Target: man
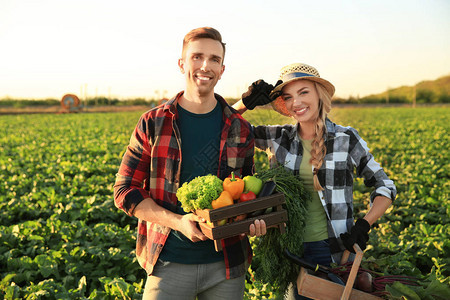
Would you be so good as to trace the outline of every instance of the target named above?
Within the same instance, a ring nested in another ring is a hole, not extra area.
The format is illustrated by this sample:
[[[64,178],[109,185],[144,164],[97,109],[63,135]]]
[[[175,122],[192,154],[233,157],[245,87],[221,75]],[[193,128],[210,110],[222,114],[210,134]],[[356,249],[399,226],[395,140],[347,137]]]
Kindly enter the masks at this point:
[[[223,180],[232,173],[243,176],[251,174],[253,169],[254,139],[250,125],[218,95],[214,93],[214,88],[224,71],[225,46],[218,31],[209,27],[193,29],[184,37],[182,55],[178,62],[179,67],[186,80],[185,90],[177,94],[174,98],[142,115],[133,133],[119,170],[114,188],[116,206],[139,219],[136,252],[139,263],[149,274],[144,293],[144,299],[230,299],[239,299],[243,297],[245,276],[252,255],[247,236],[241,235],[222,241],[223,251],[216,252],[213,243],[198,228],[199,217],[191,213],[186,214],[181,208],[175,194],[179,186],[200,175],[215,174]],[[264,222],[256,220],[249,228],[251,235],[263,235],[267,231]]]

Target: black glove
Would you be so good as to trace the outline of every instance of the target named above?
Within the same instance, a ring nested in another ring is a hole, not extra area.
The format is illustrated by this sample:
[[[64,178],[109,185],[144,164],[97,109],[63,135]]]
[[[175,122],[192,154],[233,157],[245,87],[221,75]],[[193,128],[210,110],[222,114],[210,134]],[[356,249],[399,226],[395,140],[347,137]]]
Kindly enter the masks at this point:
[[[259,80],[254,82],[249,86],[248,91],[242,94],[242,100],[247,109],[251,110],[258,106],[265,105],[275,100],[282,92],[271,93],[274,88],[274,86],[265,82],[264,80]],[[283,82],[280,79],[275,86],[275,87]]]
[[[340,234],[341,239],[346,249],[353,253],[355,253],[353,246],[356,242],[362,250],[366,249],[366,245],[369,238],[368,232],[370,231],[370,224],[364,219],[358,219],[355,224],[351,229],[350,232]]]

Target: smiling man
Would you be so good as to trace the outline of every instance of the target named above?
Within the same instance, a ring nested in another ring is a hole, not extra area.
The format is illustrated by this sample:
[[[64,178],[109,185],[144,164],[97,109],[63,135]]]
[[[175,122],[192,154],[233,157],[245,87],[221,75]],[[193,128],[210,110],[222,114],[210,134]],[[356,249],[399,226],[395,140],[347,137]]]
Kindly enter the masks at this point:
[[[142,115],[132,135],[118,172],[114,189],[115,205],[129,215],[139,218],[136,253],[139,262],[149,275],[145,286],[144,299],[222,299],[243,299],[245,274],[252,257],[250,245],[246,235],[229,238],[222,241],[223,251],[216,252],[213,241],[208,239],[198,228],[198,222],[203,222],[195,214],[183,212],[175,193],[182,184],[202,175],[215,174],[223,180],[233,173],[243,176],[251,175],[253,169],[254,139],[250,125],[220,96],[214,93],[214,88],[224,72],[225,45],[218,30],[208,27],[193,29],[184,37],[182,55],[178,62],[181,73],[185,75],[185,88],[172,99]],[[250,235],[259,236],[266,233],[266,225],[258,220],[249,227]]]
[[[223,62],[225,51],[224,44],[220,43],[219,41],[207,38],[199,38],[201,39],[191,41],[184,45],[183,55],[178,62],[181,72],[185,75],[186,83],[186,88],[184,93],[181,97],[179,103],[183,106],[187,106],[195,111],[192,112],[202,113],[210,111],[217,103],[214,94],[214,88],[224,71],[225,67]]]

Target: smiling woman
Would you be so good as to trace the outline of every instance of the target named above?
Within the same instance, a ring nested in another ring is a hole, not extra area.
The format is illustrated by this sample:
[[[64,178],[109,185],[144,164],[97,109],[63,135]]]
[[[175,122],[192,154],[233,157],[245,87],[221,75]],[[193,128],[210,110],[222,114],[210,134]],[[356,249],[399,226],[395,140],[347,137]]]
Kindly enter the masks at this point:
[[[255,135],[255,146],[261,150],[268,151],[272,168],[282,166],[291,173],[299,176],[313,199],[308,203],[302,247],[304,258],[311,263],[327,266],[340,262],[344,249],[354,252],[353,245],[358,244],[361,249],[365,249],[369,238],[368,233],[371,227],[385,212],[396,197],[396,187],[370,152],[366,142],[361,138],[355,129],[334,123],[328,117],[335,88],[331,82],[321,77],[315,67],[302,63],[294,63],[281,68],[279,79],[275,87],[261,80],[256,81],[234,106],[240,113],[245,112],[249,97],[253,105],[265,105],[268,99],[274,100],[274,109],[295,119],[295,125],[258,126],[252,128]],[[355,171],[358,177],[364,178],[366,186],[373,189],[370,199],[372,208],[354,223],[353,196],[354,175]],[[294,293],[294,299],[308,299],[298,294]]]

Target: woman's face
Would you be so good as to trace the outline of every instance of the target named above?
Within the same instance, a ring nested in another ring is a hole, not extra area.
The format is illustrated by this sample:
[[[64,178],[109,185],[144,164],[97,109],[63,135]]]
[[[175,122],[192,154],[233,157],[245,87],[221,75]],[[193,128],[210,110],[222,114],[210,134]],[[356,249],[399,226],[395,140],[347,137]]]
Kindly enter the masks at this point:
[[[319,97],[317,91],[315,87],[314,82],[307,80],[300,79],[292,82],[283,87],[282,92],[282,97],[285,102],[285,105],[290,114],[296,121],[300,123],[304,123],[315,122],[318,115]]]

